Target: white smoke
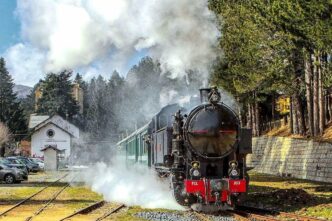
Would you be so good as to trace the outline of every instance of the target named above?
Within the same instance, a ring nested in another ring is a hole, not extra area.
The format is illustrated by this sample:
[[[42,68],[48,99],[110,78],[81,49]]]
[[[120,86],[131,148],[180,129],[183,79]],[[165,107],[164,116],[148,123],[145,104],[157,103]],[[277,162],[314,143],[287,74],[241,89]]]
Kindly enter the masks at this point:
[[[138,205],[144,208],[163,208],[179,210],[185,210],[174,199],[167,182],[158,178],[156,173],[146,167],[136,165],[127,168],[123,161],[116,160],[111,167],[103,163],[98,163],[86,172],[84,172],[84,182],[89,185],[92,190],[103,195],[105,201],[122,203],[128,206],[136,206]]]
[[[160,1],[152,0],[36,0],[17,0],[17,14],[21,22],[23,43],[30,45],[40,52],[40,56],[44,56],[42,67],[44,72],[61,70],[66,68],[73,69],[82,68],[86,70],[97,62],[102,63],[98,68],[106,68],[98,71],[109,72],[114,69],[123,70],[129,58],[139,51],[146,50],[148,54],[159,60],[163,71],[170,71],[172,78],[186,75],[186,71],[190,69],[196,70],[202,73],[202,79],[207,79],[209,67],[215,56],[214,49],[219,33],[214,22],[214,14],[208,10],[207,0],[164,0]],[[28,75],[36,73],[21,72],[16,67],[25,62],[13,60],[9,63],[16,63],[13,68],[17,75]],[[26,58],[32,52],[25,50]],[[107,70],[108,66],[112,66],[112,70]],[[10,50],[15,50],[15,46]]]
[[[11,74],[16,84],[20,84],[32,86],[39,81],[40,78],[44,75],[43,70],[43,64],[46,62],[45,57],[41,51],[31,46],[31,45],[19,43],[14,46],[10,48],[6,51],[4,56],[6,59],[6,65],[10,71],[10,75]]]

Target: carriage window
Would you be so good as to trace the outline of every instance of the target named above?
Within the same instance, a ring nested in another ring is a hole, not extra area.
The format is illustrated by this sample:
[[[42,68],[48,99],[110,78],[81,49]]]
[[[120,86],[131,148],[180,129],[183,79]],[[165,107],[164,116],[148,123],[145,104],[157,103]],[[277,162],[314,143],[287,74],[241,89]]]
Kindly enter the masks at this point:
[[[159,118],[159,122],[158,129],[160,129],[166,127],[168,122],[168,118],[167,115],[160,115]]]

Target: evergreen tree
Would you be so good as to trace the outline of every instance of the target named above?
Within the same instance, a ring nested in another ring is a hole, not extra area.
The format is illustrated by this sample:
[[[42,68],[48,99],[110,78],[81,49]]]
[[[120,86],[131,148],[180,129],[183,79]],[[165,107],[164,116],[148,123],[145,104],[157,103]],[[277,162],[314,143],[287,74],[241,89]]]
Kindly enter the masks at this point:
[[[108,104],[107,100],[109,99],[107,93],[107,85],[103,77],[99,75],[97,79],[93,78],[90,82],[88,89],[88,98],[87,102],[88,104],[88,108],[86,114],[86,131],[90,134],[90,138],[95,139],[106,139],[108,132],[107,124],[108,126],[110,114],[108,110]]]
[[[110,118],[109,125],[108,127],[111,134],[112,139],[118,139],[118,136],[115,135],[119,133],[120,118],[118,113],[121,111],[121,107],[123,96],[123,87],[125,82],[124,80],[116,70],[112,73],[110,80],[108,82],[107,87],[108,103]]]
[[[26,122],[24,118],[23,110],[20,106],[20,102],[17,101],[17,97],[13,90],[14,84],[12,79],[6,67],[5,60],[2,58],[0,58],[0,122],[3,122],[9,129],[12,134],[22,134],[26,133],[27,125],[26,127]],[[18,140],[22,138],[22,136],[14,136],[15,139]]]
[[[29,121],[30,115],[34,113],[35,111],[36,106],[35,105],[35,93],[38,88],[39,88],[41,80],[33,87],[33,88],[30,93],[30,94],[27,95],[27,97],[23,98],[20,100],[22,109],[24,110],[24,114],[27,121]]]
[[[42,95],[37,104],[37,113],[41,114],[50,115],[58,114],[59,115],[66,119],[72,120],[79,115],[79,108],[76,101],[72,95],[72,84],[70,80],[72,73],[71,71],[63,71],[59,74],[51,73],[47,74],[46,78],[40,83],[40,88]]]

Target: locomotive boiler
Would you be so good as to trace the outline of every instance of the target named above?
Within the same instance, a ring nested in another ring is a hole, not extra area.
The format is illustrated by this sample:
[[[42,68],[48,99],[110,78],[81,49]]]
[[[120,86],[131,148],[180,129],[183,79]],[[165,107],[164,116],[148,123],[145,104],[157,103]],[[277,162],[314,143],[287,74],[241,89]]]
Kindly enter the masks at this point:
[[[221,97],[216,87],[200,89],[201,104],[190,110],[185,109],[176,104],[167,106],[154,116],[149,123],[118,143],[123,155],[129,164],[140,163],[155,169],[163,177],[167,177],[177,202],[184,206],[189,206],[196,210],[231,209],[238,203],[247,191],[249,179],[245,161],[246,154],[251,153],[251,129],[241,128],[237,114],[230,108],[220,101]]]

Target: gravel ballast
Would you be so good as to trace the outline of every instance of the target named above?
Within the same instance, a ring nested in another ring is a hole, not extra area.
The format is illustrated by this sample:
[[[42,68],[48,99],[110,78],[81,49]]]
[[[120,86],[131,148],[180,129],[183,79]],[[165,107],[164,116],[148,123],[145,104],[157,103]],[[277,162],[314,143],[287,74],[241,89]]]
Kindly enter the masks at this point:
[[[142,218],[151,221],[200,221],[200,219],[193,213],[179,213],[173,212],[175,213],[169,212],[140,212],[135,214],[136,217]],[[208,215],[204,215],[207,216],[210,220],[217,221],[235,221],[234,217],[228,216],[222,216]]]

